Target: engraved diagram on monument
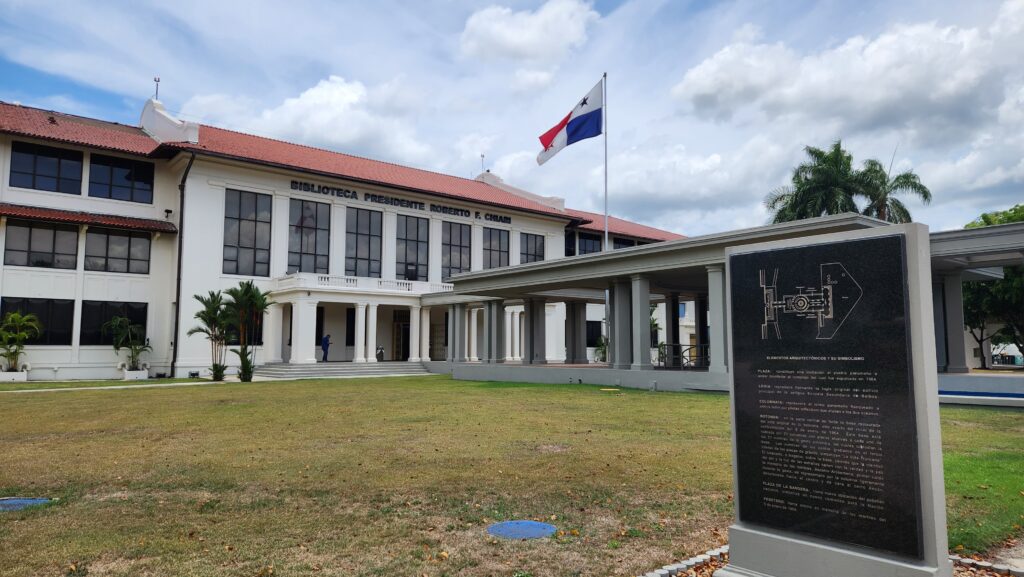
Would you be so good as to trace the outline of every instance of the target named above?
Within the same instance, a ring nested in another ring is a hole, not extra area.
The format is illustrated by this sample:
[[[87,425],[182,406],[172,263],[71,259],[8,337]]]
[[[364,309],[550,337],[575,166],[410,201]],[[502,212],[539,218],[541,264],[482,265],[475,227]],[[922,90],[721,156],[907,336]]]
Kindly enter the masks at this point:
[[[812,286],[795,286],[793,294],[780,294],[777,287],[778,269],[772,269],[770,279],[766,269],[760,269],[760,285],[763,293],[764,319],[761,328],[761,338],[766,341],[773,333],[776,339],[782,338],[778,323],[779,314],[793,314],[801,318],[815,319],[817,328],[817,340],[831,340],[852,312],[863,295],[862,287],[840,262],[819,264],[819,284]]]

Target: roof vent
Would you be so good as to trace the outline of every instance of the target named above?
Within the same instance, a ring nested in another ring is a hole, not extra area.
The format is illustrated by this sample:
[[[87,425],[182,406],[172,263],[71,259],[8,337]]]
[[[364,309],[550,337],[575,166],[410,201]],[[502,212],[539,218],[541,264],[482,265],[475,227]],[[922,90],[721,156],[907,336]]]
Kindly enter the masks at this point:
[[[48,120],[49,124],[56,125],[58,124],[57,119],[52,115],[51,114],[48,118]]]
[[[474,180],[485,183],[517,196],[531,200],[557,210],[565,210],[564,199],[553,196],[542,196],[510,185],[506,183],[497,175],[487,169],[476,177]]]

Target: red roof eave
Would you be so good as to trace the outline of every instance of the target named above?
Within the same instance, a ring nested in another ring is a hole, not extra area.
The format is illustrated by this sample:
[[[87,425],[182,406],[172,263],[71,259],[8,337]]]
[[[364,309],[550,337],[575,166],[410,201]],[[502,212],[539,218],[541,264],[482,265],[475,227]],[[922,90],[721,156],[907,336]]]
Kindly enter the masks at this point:
[[[177,228],[173,223],[161,220],[93,213],[13,204],[9,203],[0,203],[0,216],[29,220],[68,224],[89,225],[112,228],[148,232],[171,233],[178,233]]]

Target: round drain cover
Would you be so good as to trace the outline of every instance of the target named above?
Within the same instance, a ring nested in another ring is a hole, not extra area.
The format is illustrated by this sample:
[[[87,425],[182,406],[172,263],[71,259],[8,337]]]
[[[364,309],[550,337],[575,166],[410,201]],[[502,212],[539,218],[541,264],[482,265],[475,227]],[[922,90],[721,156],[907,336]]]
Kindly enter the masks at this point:
[[[534,539],[548,537],[555,533],[556,527],[550,524],[527,520],[516,520],[497,523],[490,525],[487,530],[490,535],[507,539]]]
[[[12,497],[10,498],[0,498],[0,511],[18,511],[30,507],[48,503],[52,500],[48,498],[30,498]]]

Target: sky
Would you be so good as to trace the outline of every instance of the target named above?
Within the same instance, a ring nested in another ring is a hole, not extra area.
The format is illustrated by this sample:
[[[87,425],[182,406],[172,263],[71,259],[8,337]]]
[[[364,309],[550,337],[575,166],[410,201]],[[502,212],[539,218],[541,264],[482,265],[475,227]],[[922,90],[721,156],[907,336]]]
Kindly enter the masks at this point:
[[[68,2],[0,0],[0,100],[134,124],[160,76],[160,100],[180,118],[470,178],[486,167],[512,185],[540,194],[564,197],[569,207],[603,211],[604,149],[601,137],[576,143],[538,167],[539,135],[554,125],[607,73],[608,194],[611,214],[691,236],[766,224],[765,195],[787,183],[806,146],[825,148],[839,138],[858,164],[875,157],[896,171],[913,170],[934,195],[931,204],[905,198],[915,220],[938,230],[958,229],[982,212],[1008,208],[1024,198],[1024,0],[811,2],[807,1],[564,0],[471,2],[466,0],[345,2],[336,0],[219,2],[211,0]]]

